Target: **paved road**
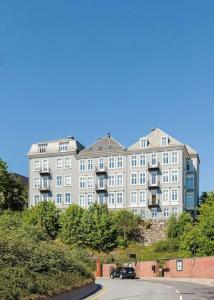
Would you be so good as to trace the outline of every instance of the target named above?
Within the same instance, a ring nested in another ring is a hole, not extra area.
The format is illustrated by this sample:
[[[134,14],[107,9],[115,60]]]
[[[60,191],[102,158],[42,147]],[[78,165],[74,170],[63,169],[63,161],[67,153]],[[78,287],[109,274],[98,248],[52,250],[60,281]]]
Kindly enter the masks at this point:
[[[89,300],[152,300],[206,300],[204,299],[214,300],[214,288],[212,287],[196,284],[195,283],[179,282],[164,281],[164,282],[151,281],[147,281],[138,279],[134,280],[124,279],[125,280],[115,279],[100,279],[96,282],[102,285],[103,289],[96,294],[86,299]]]

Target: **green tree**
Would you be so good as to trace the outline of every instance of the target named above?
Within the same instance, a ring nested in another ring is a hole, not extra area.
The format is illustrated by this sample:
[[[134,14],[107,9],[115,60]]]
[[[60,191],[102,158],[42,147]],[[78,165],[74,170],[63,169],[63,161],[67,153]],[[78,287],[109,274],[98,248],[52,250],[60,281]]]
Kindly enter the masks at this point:
[[[118,245],[121,246],[125,247],[128,245],[128,241],[134,240],[136,236],[138,230],[139,220],[139,216],[134,214],[133,212],[123,209],[121,209],[121,210],[113,212],[112,213],[114,225],[117,232],[118,237],[117,238]]]
[[[83,214],[84,210],[79,206],[75,204],[72,204],[66,209],[64,213],[61,214],[60,219],[60,226],[61,224],[60,234],[59,234],[62,241],[67,244],[79,245],[83,244],[83,231],[82,224]]]
[[[6,210],[19,211],[23,210],[26,206],[27,205],[26,192],[24,186],[8,172],[8,168],[7,163],[0,159],[0,211]]]
[[[116,246],[116,230],[113,225],[113,221],[108,209],[106,205],[96,203],[89,207],[89,209],[84,211],[82,226],[83,224],[84,244],[94,249],[104,251],[108,251],[112,249]]]
[[[25,228],[29,225],[34,225],[39,227],[43,229],[46,234],[52,239],[56,237],[60,227],[59,220],[59,212],[56,208],[54,203],[50,201],[44,201],[26,211],[25,215],[24,216],[24,223],[26,227]]]
[[[183,212],[177,219],[175,216],[171,216],[167,224],[167,238],[178,239],[178,241],[185,230],[186,226],[190,224],[190,226],[193,222],[192,218],[188,212]]]

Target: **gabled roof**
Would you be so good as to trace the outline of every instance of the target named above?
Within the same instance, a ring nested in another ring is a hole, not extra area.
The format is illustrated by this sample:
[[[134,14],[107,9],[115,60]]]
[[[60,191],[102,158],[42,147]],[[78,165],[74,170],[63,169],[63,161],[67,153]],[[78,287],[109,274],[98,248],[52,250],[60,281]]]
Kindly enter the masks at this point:
[[[108,135],[101,138],[96,141],[98,142],[96,142],[90,146],[84,149],[79,153],[78,157],[95,157],[117,155],[122,154],[126,151],[125,147],[109,135]]]
[[[149,133],[149,134],[144,137],[148,139],[148,148],[158,148],[162,147],[161,144],[161,138],[164,137],[168,137],[169,141],[169,143],[167,146],[163,146],[165,147],[184,146],[184,144],[174,138],[165,132],[158,128],[154,129]],[[138,141],[129,147],[128,146],[128,151],[133,151],[142,150],[140,143],[140,142],[142,138],[141,137]]]

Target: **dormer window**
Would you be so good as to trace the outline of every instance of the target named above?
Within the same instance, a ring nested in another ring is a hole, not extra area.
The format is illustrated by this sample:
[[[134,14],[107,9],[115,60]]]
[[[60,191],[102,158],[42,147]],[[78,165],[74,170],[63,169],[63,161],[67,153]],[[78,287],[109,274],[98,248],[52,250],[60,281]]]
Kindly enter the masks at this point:
[[[141,148],[147,148],[148,146],[148,139],[146,138],[142,138],[140,142],[141,146]]]
[[[169,138],[165,136],[166,137],[162,137],[161,140],[161,145],[163,146],[167,146],[169,143]]]
[[[41,153],[39,154],[46,153],[47,149],[47,144],[40,144],[38,145],[39,149],[39,153]]]
[[[61,152],[65,152],[69,149],[68,148],[69,143],[67,142],[62,142],[64,143],[60,143],[59,146],[59,151]]]

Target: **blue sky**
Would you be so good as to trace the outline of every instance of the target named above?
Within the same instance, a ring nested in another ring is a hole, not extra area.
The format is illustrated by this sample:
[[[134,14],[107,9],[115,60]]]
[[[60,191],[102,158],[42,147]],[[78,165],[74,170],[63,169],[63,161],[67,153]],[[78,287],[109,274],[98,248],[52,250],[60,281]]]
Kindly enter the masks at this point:
[[[0,129],[0,157],[8,161],[11,170],[25,174],[29,173],[26,154],[31,144],[38,141],[73,135],[85,145],[89,145],[99,137],[110,131],[113,136],[126,146],[135,142],[139,137],[147,134],[151,127],[159,127],[183,142],[190,145],[199,152],[201,160],[201,190],[214,190],[213,174],[214,162],[214,6],[213,0],[146,1],[140,0],[128,1],[124,0],[82,1],[62,0],[12,1],[0,1]]]

